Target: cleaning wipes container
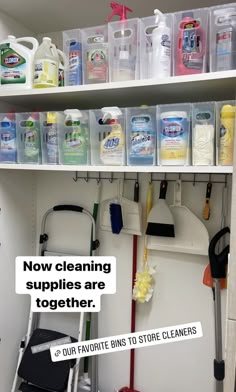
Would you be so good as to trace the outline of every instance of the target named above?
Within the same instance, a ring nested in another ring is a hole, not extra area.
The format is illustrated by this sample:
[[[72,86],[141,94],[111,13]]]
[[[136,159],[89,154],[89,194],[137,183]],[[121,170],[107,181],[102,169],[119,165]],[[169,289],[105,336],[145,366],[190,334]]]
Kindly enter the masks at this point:
[[[33,79],[33,75],[32,71],[33,67],[33,62],[36,51],[38,48],[38,42],[35,38],[31,37],[27,37],[17,38],[15,36],[9,35],[7,39],[6,39],[0,43],[0,54],[1,60],[0,67],[0,71],[1,89],[5,88],[9,89],[10,88],[32,88]],[[29,43],[32,45],[32,49],[30,49],[24,45]]]
[[[158,163],[161,165],[186,165],[190,164],[190,116],[191,104],[177,104],[175,105],[161,105],[157,108],[158,114],[159,139],[158,141],[159,159]]]

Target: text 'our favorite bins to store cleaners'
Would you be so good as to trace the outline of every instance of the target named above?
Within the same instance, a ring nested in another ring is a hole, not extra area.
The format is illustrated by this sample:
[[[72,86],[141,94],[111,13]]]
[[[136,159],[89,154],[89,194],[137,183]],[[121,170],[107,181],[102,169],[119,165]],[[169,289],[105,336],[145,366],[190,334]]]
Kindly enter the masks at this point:
[[[100,311],[100,302],[102,294],[114,294],[116,291],[116,261],[115,257],[87,256],[75,257],[71,256],[35,257],[26,257],[18,256],[15,261],[16,275],[16,294],[31,294],[31,310],[34,312],[84,312],[88,311],[92,312],[96,312]]]

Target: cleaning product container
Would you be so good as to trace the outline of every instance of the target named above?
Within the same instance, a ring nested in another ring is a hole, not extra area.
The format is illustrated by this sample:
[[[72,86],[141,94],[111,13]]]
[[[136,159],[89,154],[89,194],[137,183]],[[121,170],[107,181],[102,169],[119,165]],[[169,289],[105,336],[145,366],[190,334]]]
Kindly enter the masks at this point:
[[[16,163],[17,161],[17,154],[16,131],[16,115],[13,111],[9,113],[1,113],[0,116],[0,162],[7,163]]]
[[[192,107],[192,164],[195,166],[205,165],[206,166],[213,166],[215,163],[215,102],[203,102],[199,103],[194,103]]]
[[[63,87],[65,84],[65,70],[68,66],[66,57],[63,51],[62,51],[57,48],[57,51],[59,59],[59,63],[58,78],[58,85],[59,87]]]
[[[1,88],[32,88],[33,78],[33,62],[36,51],[38,48],[38,42],[35,38],[31,37],[27,37],[17,38],[14,36],[9,35],[7,39],[6,39],[0,43],[0,55],[1,59],[0,68],[0,72]],[[25,44],[30,44],[32,48],[28,48]]]
[[[104,111],[100,110],[89,110],[90,126],[90,135],[91,157],[91,165],[125,165],[125,109],[119,108],[121,114],[117,116],[118,124],[114,123],[110,116],[106,118],[104,117],[105,115]],[[116,128],[118,128],[116,133]]]
[[[108,82],[109,67],[108,64],[108,26],[106,25],[83,29],[82,31],[83,53],[83,78],[84,84],[99,83],[103,83]]]
[[[233,165],[234,151],[235,124],[236,112],[236,102],[233,100],[230,101],[216,102],[216,164],[222,166],[229,166]]]
[[[35,54],[34,61],[34,77],[33,88],[39,88],[58,87],[59,71],[59,56],[56,47],[52,42],[51,37],[44,37],[42,42]]]
[[[63,51],[65,54],[68,66],[65,73],[65,85],[68,86],[82,85],[82,38],[80,29],[72,29],[74,30],[63,31]]]
[[[213,7],[210,8],[210,20],[209,24],[210,36],[210,47],[209,51],[210,61],[210,72],[232,70],[236,68],[236,3],[231,3],[233,4],[229,4]]]
[[[109,78],[111,82],[116,81],[125,81],[130,80],[139,79],[139,46],[138,42],[139,38],[140,20],[136,18],[136,19],[123,20],[109,23],[108,26],[109,48]]]
[[[60,135],[63,131],[64,121],[64,113],[60,112],[41,112],[40,115],[41,137],[42,155],[42,164],[59,164],[59,139]]]
[[[89,132],[88,113],[85,111],[81,111],[77,109],[66,109],[64,113],[63,127],[61,127],[59,142],[59,160],[60,164],[67,165],[85,165],[89,164]]]
[[[39,112],[28,112],[26,113],[16,113],[17,131],[17,147],[18,151],[17,158],[18,163],[27,164],[41,164],[41,146],[40,127],[40,123]]]
[[[172,38],[173,18],[173,14],[163,14],[165,27],[160,25],[163,24],[163,19],[156,16],[147,17],[140,19],[140,79],[157,78],[162,78],[171,76],[172,72]]]
[[[126,108],[126,135],[127,157],[127,165],[156,165],[156,136],[157,132],[156,115],[156,107],[142,106],[142,107]]]
[[[207,53],[208,31],[208,22],[209,8],[203,8],[187,11],[174,13],[174,36],[173,55],[174,60],[173,64],[174,68],[173,71],[174,75],[186,75],[203,73],[207,71]]]
[[[187,104],[181,104],[161,105],[157,107],[158,129],[158,141],[157,145],[158,151],[158,164],[163,165],[189,165],[191,161],[190,158],[190,126],[191,104],[185,103]]]

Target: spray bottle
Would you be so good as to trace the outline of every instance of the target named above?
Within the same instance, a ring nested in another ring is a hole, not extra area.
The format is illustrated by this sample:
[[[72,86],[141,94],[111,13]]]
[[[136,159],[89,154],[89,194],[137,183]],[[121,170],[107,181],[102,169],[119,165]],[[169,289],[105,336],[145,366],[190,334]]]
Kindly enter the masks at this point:
[[[0,123],[0,162],[11,163],[16,162],[17,160],[16,136],[16,130],[15,111],[11,111],[11,112],[5,115],[3,119]]]
[[[68,82],[69,86],[81,85],[82,83],[82,45],[80,41],[76,39],[72,39],[69,44],[69,56],[68,77]]]
[[[39,111],[38,111],[31,114],[30,115],[24,123],[25,130],[24,131],[24,161],[27,163],[39,163],[41,158],[41,149],[40,128],[39,115]]]
[[[206,52],[206,35],[205,31],[201,26],[200,21],[195,19],[192,11],[183,13],[181,22],[179,26],[179,31],[178,36],[177,47],[176,70],[175,74],[179,75],[198,74],[204,72],[204,59]]]
[[[153,30],[152,35],[152,62],[151,66],[152,72],[152,78],[163,78],[171,76],[171,32],[169,28],[166,23],[166,18],[158,9],[154,9],[154,13],[156,16],[156,21],[157,27]]]
[[[132,22],[127,21],[127,12],[131,12],[133,11],[124,5],[121,5],[113,1],[110,5],[112,9],[112,12],[105,22],[109,22],[114,15],[120,16],[120,21],[110,24],[109,29],[110,27],[109,35],[111,44],[110,45],[110,52],[109,56],[110,62],[110,77],[111,81],[123,81],[135,79],[136,64],[137,56],[137,23],[134,19]]]
[[[225,165],[225,166],[233,164],[233,157],[234,141],[235,125],[236,107],[231,105],[224,105],[221,110],[220,121],[220,133],[219,156],[219,165]]]
[[[123,165],[125,158],[125,139],[123,131],[120,123],[118,119],[122,114],[121,110],[117,107],[105,107],[101,109],[103,114],[103,118],[102,120],[104,124],[108,120],[109,125],[111,125],[111,131],[102,141],[100,145],[100,158],[103,164],[108,165]]]
[[[83,114],[79,110],[75,109],[69,109],[64,111],[65,116],[66,114],[65,123],[65,128],[64,139],[62,143],[62,156],[63,164],[79,164],[77,165],[87,164],[88,150],[88,141],[85,132],[84,128],[82,125]]]

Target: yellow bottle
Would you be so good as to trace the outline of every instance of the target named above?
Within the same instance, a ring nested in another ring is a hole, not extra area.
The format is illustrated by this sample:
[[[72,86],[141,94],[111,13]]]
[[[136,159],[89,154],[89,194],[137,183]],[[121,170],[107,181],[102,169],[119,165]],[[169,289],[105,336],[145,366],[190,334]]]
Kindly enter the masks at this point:
[[[104,114],[103,119],[103,124],[109,118],[109,124],[111,127],[111,132],[101,141],[100,146],[100,159],[104,165],[124,165],[125,161],[125,139],[123,131],[118,119],[122,114],[121,110],[117,107],[106,107],[101,109],[103,114]]]
[[[233,163],[234,140],[235,124],[235,111],[236,107],[231,105],[224,105],[221,110],[220,121],[221,121],[220,128],[219,154],[219,165],[232,165]]]

